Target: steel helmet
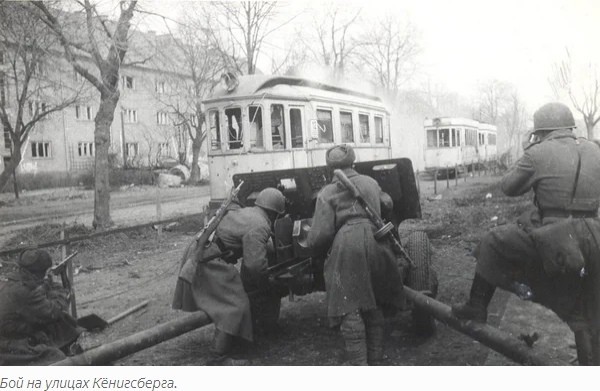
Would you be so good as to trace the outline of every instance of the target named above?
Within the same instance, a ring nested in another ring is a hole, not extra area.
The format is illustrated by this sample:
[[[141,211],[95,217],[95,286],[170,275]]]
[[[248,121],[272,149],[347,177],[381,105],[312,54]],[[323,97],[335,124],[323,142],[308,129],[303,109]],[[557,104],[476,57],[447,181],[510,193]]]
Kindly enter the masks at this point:
[[[353,162],[355,161],[355,154],[353,148],[349,145],[344,144],[329,148],[326,152],[326,163],[328,167],[335,168],[342,168],[351,167]]]
[[[44,250],[28,250],[21,253],[21,254],[17,262],[18,266],[25,269],[34,274],[43,276],[47,270],[52,266],[52,261],[50,256],[48,252]]]
[[[564,104],[557,102],[551,102],[553,103],[548,103],[540,107],[534,114],[534,132],[548,130],[571,129],[576,127],[573,115],[570,109]]]
[[[267,210],[273,211],[279,214],[283,214],[285,211],[285,198],[282,193],[278,190],[274,188],[264,188],[258,195],[255,202],[255,205]]]

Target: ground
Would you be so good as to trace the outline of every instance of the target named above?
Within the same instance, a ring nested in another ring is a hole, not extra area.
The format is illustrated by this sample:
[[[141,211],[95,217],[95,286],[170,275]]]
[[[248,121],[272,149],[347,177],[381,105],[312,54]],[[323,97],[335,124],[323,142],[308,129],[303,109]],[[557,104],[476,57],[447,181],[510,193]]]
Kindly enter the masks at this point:
[[[71,249],[80,251],[75,260],[76,269],[75,286],[78,316],[94,313],[106,320],[145,300],[151,300],[146,308],[113,324],[102,332],[86,333],[81,342],[86,349],[121,338],[184,315],[170,308],[178,267],[184,248],[201,224],[200,219],[187,220],[160,235],[150,228],[128,233],[122,233],[76,244]],[[464,301],[467,296],[475,264],[471,253],[482,234],[497,225],[512,221],[530,202],[531,195],[515,198],[503,197],[497,186],[498,176],[477,176],[448,182],[438,182],[438,195],[433,194],[432,182],[421,181],[420,185],[423,219],[404,222],[399,229],[405,233],[417,229],[425,230],[428,234],[434,251],[433,266],[439,277],[439,300],[448,304]],[[340,365],[344,363],[343,342],[338,332],[326,327],[325,293],[315,293],[293,299],[283,298],[279,332],[266,338],[261,338],[252,346],[246,346],[237,353],[234,363],[254,365]],[[431,338],[416,337],[407,312],[386,321],[385,365],[484,365],[489,356],[489,349],[443,324],[438,323],[436,334]],[[214,326],[207,326],[119,360],[114,365],[206,365]],[[4,237],[4,248],[11,248],[20,244],[57,239],[60,225],[47,225],[18,231]],[[497,325],[502,317],[508,295],[501,293],[496,295],[491,307],[491,323]],[[71,236],[90,231],[84,225],[69,227]],[[4,262],[0,274],[11,268],[10,262]],[[0,211],[5,214],[10,206],[5,205]],[[500,360],[495,363],[503,366],[508,362]],[[43,202],[33,204],[43,209]],[[53,255],[58,256],[58,250],[54,249]]]

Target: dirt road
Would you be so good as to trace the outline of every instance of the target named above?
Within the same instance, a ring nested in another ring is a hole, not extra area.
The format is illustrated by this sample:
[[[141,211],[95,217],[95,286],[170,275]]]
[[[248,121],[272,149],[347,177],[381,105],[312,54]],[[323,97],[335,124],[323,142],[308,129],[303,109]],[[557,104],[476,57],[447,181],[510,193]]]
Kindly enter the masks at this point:
[[[0,206],[0,244],[9,237],[12,232],[37,225],[50,223],[67,224],[79,223],[88,226],[92,225],[94,199],[92,190],[57,189],[24,193],[20,200],[10,200],[7,196]],[[155,187],[140,186],[127,188],[111,193],[111,216],[116,225],[132,225],[157,220],[157,201],[160,197],[161,218],[164,219],[181,215],[200,213],[209,200],[209,186],[174,188],[165,188],[159,189]]]

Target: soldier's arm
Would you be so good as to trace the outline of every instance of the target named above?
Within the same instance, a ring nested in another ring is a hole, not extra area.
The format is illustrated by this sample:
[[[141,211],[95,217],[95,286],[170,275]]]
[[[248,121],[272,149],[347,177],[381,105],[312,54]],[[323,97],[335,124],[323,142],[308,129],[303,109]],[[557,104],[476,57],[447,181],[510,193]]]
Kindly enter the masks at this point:
[[[65,296],[57,294],[49,296],[46,287],[42,285],[29,292],[25,300],[25,302],[22,308],[22,313],[26,318],[35,323],[42,323],[58,319],[67,307],[68,303]]]
[[[258,227],[246,233],[242,239],[243,255],[243,265],[251,275],[257,276],[264,272],[268,266],[267,249],[270,236],[270,230],[266,227]]]
[[[307,242],[315,255],[320,255],[327,252],[335,236],[335,212],[329,202],[327,197],[321,192],[317,199],[315,210],[310,231],[308,232]]]
[[[509,196],[516,196],[524,194],[531,190],[534,184],[535,176],[535,171],[531,155],[526,151],[524,155],[519,159],[515,165],[503,178],[501,182],[501,188],[504,193]]]

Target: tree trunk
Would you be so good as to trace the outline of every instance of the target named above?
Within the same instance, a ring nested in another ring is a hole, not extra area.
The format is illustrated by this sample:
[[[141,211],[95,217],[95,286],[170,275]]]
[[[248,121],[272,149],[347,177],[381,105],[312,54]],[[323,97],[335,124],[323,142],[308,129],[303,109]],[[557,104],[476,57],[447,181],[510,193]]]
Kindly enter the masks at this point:
[[[202,143],[201,136],[197,134],[192,143],[192,158],[190,178],[190,183],[199,183],[201,179],[201,173],[200,168],[198,165],[199,157],[201,149]]]
[[[587,139],[589,140],[593,140],[594,138],[594,131],[593,118],[590,122],[587,118],[585,122],[586,123],[587,135]]]
[[[15,196],[18,200],[19,196],[18,185],[17,181],[16,170],[22,159],[21,146],[18,142],[14,144],[15,148],[11,152],[11,158],[9,162],[5,167],[3,172],[0,175],[0,191],[2,191],[9,181],[11,176],[13,177],[13,188]]]
[[[114,113],[119,97],[118,91],[112,94],[101,94],[101,100],[98,112],[95,118],[95,168],[94,172],[95,178],[95,185],[94,214],[93,225],[95,229],[105,229],[113,224],[110,214],[110,194],[109,171],[109,162],[108,158],[110,143],[110,127],[114,118]]]

